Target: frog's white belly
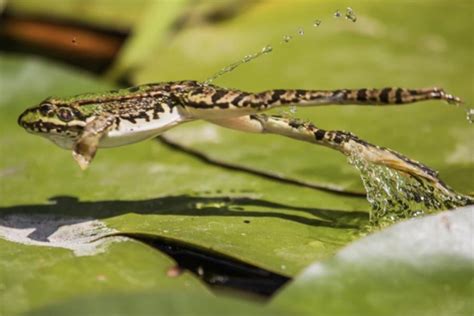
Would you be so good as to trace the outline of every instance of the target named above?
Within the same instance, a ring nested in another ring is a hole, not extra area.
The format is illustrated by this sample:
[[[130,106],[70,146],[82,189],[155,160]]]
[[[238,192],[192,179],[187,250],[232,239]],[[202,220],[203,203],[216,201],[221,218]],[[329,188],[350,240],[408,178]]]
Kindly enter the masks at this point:
[[[172,112],[168,112],[160,113],[160,118],[148,121],[144,119],[136,119],[135,123],[122,119],[119,125],[119,127],[108,132],[101,140],[98,147],[115,147],[129,144],[137,142],[160,135],[163,132],[185,121],[186,121],[175,107]]]

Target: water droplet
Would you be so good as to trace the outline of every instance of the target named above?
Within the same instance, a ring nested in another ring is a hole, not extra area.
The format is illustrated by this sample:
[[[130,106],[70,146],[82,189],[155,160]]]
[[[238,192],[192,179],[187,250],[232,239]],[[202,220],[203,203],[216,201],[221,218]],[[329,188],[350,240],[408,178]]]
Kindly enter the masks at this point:
[[[440,210],[451,209],[458,206],[462,206],[472,202],[472,198],[458,194],[458,193],[448,188],[440,187],[436,184],[423,178],[415,178],[404,173],[387,167],[382,165],[375,164],[369,161],[363,153],[365,145],[360,146],[355,140],[349,141],[353,145],[353,151],[347,160],[359,171],[362,181],[367,193],[367,199],[371,205],[370,222],[373,226],[377,226],[381,227],[389,225],[401,219],[415,217],[433,213]]]
[[[338,10],[336,10],[334,14],[335,19],[336,18],[340,18],[342,15],[340,11]]]
[[[245,63],[250,61],[251,59],[252,61],[252,57],[251,55],[247,55],[242,59],[242,63],[243,62]]]
[[[354,12],[352,8],[351,7],[347,7],[346,9],[345,18],[352,21],[352,22],[356,22],[357,21],[357,17]]]
[[[266,45],[268,46],[263,47],[260,51],[253,54],[247,55],[245,56],[240,60],[231,64],[226,66],[205,81],[204,84],[209,84],[213,82],[215,80],[223,75],[232,71],[236,68],[242,64],[247,63],[265,54],[271,53],[273,49],[271,45]]]
[[[471,109],[467,109],[466,113],[466,117],[470,124],[474,123],[474,108],[469,108]]]
[[[291,114],[295,115],[297,111],[297,110],[296,106],[293,105],[289,107],[289,110]]]
[[[302,36],[304,35],[304,29],[303,28],[299,28],[298,30],[298,34]]]
[[[273,49],[271,45],[266,45],[268,46],[263,47],[261,51],[261,52],[265,54],[271,52],[272,52]]]
[[[419,217],[425,214],[424,213],[422,210],[417,210],[413,212],[412,216],[415,217]]]
[[[199,266],[197,269],[197,273],[199,276],[203,276],[204,274],[204,270],[202,266]]]
[[[319,27],[321,25],[322,21],[318,19],[317,19],[313,22],[313,26],[315,27]]]
[[[292,36],[290,35],[284,35],[283,38],[283,42],[286,43],[287,43],[292,40]]]

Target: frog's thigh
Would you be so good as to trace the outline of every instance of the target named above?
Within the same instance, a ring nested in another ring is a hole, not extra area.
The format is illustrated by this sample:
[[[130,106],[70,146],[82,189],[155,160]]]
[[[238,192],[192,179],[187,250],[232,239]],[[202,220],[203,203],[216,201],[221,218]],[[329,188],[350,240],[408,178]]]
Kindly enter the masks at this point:
[[[206,120],[210,122],[220,126],[228,128],[245,132],[254,133],[263,133],[264,129],[261,121],[257,119],[250,115],[243,116],[230,118],[210,119]]]

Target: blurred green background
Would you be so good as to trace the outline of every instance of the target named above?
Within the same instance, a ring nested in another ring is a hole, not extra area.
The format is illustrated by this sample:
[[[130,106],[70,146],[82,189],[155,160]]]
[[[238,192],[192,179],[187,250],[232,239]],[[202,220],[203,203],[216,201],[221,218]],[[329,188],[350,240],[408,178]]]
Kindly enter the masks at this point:
[[[187,79],[204,80],[225,66],[271,44],[273,51],[216,80],[217,85],[251,91],[279,88],[328,89],[397,86],[412,88],[438,86],[464,99],[468,106],[474,102],[473,57],[473,3],[469,0],[443,1],[266,1],[42,0],[1,1],[0,46],[0,232],[0,288],[4,315],[14,314],[85,295],[124,295],[141,291],[180,292],[170,310],[188,297],[190,307],[208,299],[219,308],[230,309],[226,302],[214,300],[197,276],[186,274],[170,281],[165,273],[174,262],[156,249],[131,240],[115,244],[103,254],[87,257],[75,257],[69,249],[47,247],[47,239],[59,231],[58,218],[79,222],[97,218],[110,229],[125,233],[144,234],[188,244],[200,249],[225,255],[290,278],[312,263],[332,256],[340,248],[359,236],[360,229],[367,221],[368,203],[362,198],[351,198],[278,183],[210,166],[151,141],[120,148],[101,150],[89,170],[81,172],[67,152],[22,130],[16,123],[19,113],[49,96],[64,96],[104,90],[122,85]],[[465,120],[465,110],[437,101],[401,107],[374,108],[352,106],[297,109],[296,116],[308,120],[325,129],[347,130],[372,143],[394,149],[439,171],[442,179],[462,193],[474,192],[474,128]],[[244,134],[196,121],[168,133],[178,141],[217,158],[316,182],[362,190],[358,174],[339,153],[275,136]],[[41,231],[41,224],[56,226],[40,239],[26,236],[19,245],[18,231]],[[343,12],[351,6],[358,18],[356,23],[333,16],[336,10]],[[51,203],[56,196],[69,196],[62,202]],[[287,44],[283,40],[285,35],[293,37]],[[322,22],[318,27],[313,26],[316,19]],[[106,275],[106,283],[96,277]]]

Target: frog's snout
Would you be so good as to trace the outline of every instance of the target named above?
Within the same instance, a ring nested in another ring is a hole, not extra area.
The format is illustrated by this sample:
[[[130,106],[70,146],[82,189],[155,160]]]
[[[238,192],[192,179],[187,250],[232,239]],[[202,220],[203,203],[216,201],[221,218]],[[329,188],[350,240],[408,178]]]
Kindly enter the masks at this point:
[[[23,111],[20,115],[17,120],[18,125],[19,125],[24,128],[25,128],[25,121],[24,119],[27,113],[27,109],[26,111]]]
[[[36,112],[35,109],[30,108],[21,113],[17,120],[18,125],[19,125],[28,131],[30,131],[34,130],[35,120],[36,116]]]

